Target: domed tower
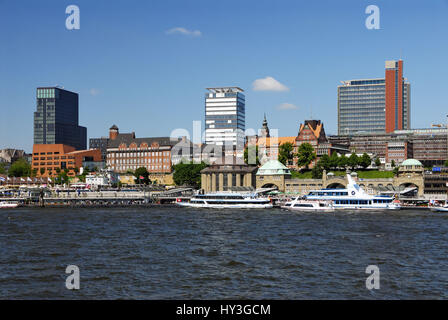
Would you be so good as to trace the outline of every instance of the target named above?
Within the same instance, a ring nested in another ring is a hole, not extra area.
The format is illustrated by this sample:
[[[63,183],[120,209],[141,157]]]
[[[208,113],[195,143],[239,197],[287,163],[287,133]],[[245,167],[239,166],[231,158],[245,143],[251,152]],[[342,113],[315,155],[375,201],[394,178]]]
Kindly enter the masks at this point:
[[[261,130],[261,135],[259,136],[264,137],[270,137],[270,136],[267,120],[266,121],[266,116],[264,113],[264,118]]]
[[[119,129],[118,128],[115,124],[110,128],[109,133],[109,139],[111,140],[115,140],[117,137],[119,133]]]

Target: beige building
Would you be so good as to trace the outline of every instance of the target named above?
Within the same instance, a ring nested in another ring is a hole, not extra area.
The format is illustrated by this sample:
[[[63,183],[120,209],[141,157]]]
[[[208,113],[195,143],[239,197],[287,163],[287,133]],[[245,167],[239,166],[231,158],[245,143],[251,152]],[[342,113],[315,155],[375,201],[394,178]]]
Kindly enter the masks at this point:
[[[233,158],[227,157],[219,160],[201,171],[201,184],[202,190],[206,193],[214,192],[246,190],[254,190],[256,187],[256,178],[255,174],[257,170],[257,166],[250,166],[244,163],[241,158]]]
[[[391,178],[363,179],[357,177],[356,173],[352,173],[353,178],[357,181],[358,185],[364,189],[368,194],[376,194],[379,192],[387,192],[392,194],[409,191],[410,193],[415,192],[415,195],[420,197],[424,195],[424,186],[423,167],[421,163],[414,159],[408,159],[401,164],[398,171],[398,176]],[[292,179],[286,180],[285,193],[305,195],[310,191],[325,188],[346,188],[348,182],[346,176],[334,176],[331,172],[327,174],[324,170],[322,179]]]
[[[291,177],[291,172],[287,167],[277,160],[271,160],[262,165],[258,170],[256,174],[256,185],[257,189],[266,188],[277,188],[277,190],[281,192],[285,192],[286,185],[286,181],[289,181]]]

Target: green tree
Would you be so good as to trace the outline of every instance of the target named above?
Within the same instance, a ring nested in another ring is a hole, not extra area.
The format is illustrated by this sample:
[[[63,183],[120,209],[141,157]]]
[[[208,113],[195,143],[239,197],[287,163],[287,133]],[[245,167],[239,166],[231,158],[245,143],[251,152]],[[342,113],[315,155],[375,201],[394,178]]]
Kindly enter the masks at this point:
[[[140,167],[135,170],[134,175],[137,179],[138,183],[143,183],[147,185],[152,181],[149,178],[149,173],[146,167]],[[143,181],[141,178],[139,177],[143,177]]]
[[[348,165],[348,159],[346,155],[344,154],[343,154],[339,157],[338,162],[339,162],[338,165],[340,168],[345,169]]]
[[[0,163],[0,174],[6,174],[6,171],[7,173],[6,167],[4,163]]]
[[[321,166],[317,165],[313,167],[311,171],[312,177],[314,179],[321,179],[322,177],[323,172],[323,168]]]
[[[45,168],[40,168],[40,174],[43,175],[44,175],[45,171]]]
[[[285,142],[287,143],[284,143],[279,146],[279,150],[278,161],[285,165],[286,165],[290,164],[293,159],[294,156],[293,151],[293,144],[289,142]]]
[[[201,176],[200,171],[208,166],[203,162],[199,163],[195,163],[189,162],[191,163],[180,163],[174,166],[173,179],[176,185],[187,185],[192,186],[196,188],[201,188]]]
[[[394,159],[393,161],[392,159],[391,164],[392,168],[395,168],[396,166]]]
[[[375,165],[376,167],[380,167],[381,166],[381,162],[379,158],[376,158],[375,161]]]
[[[394,167],[394,169],[392,170],[395,176],[398,176],[398,173],[399,167]]]
[[[320,158],[317,165],[321,167],[321,169],[329,170],[331,166],[330,161],[330,157],[326,154],[325,154],[320,157]]]
[[[31,167],[29,163],[24,159],[22,158],[23,159],[19,159],[12,164],[7,174],[11,177],[23,177],[30,176],[31,174]]]
[[[39,169],[35,168],[33,169],[32,170],[32,177],[36,177],[37,175],[38,170]]]
[[[69,182],[69,178],[67,173],[64,171],[58,171],[60,172],[56,175],[58,176],[54,178],[54,183],[57,184],[64,184]]]
[[[363,153],[359,160],[359,165],[364,169],[365,169],[371,165],[371,158],[367,153]]]
[[[298,160],[297,161],[299,168],[305,166],[306,170],[308,170],[309,166],[312,161],[316,159],[316,154],[314,151],[314,149],[310,143],[304,143],[299,146],[297,156]]]
[[[260,165],[259,156],[259,152],[258,145],[250,145],[244,149],[244,160],[246,164],[248,164],[252,165],[256,164],[257,166]],[[255,157],[255,164],[253,157]]]
[[[331,169],[336,170],[339,165],[339,158],[336,152],[333,152],[330,157],[329,160],[329,164]]]
[[[353,170],[357,167],[359,163],[359,159],[357,155],[353,152],[348,159],[348,166]]]

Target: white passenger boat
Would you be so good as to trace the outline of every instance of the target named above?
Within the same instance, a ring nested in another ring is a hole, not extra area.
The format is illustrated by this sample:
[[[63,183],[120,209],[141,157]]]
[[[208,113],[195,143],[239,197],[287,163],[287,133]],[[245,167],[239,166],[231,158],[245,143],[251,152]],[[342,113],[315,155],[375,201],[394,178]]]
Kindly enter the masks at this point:
[[[331,201],[308,200],[304,200],[300,197],[298,197],[290,201],[287,202],[280,208],[295,211],[315,211],[330,212],[335,210]]]
[[[348,182],[347,189],[323,189],[310,191],[309,194],[305,196],[305,199],[310,200],[323,200],[332,201],[333,207],[336,209],[380,209],[397,210],[401,208],[400,202],[391,196],[386,196],[378,195],[374,196],[368,194],[354,181],[350,175],[347,175]]]
[[[436,212],[448,212],[448,202],[445,203],[445,205],[439,205],[439,203],[433,200],[431,200],[428,205],[428,209],[429,207],[431,211]]]
[[[15,208],[19,206],[19,204],[14,202],[5,202],[7,201],[3,202],[4,201],[0,202],[0,209],[13,208]]]
[[[239,208],[237,209],[248,208],[258,209],[265,208],[272,208],[273,206],[270,198],[259,197],[255,194],[225,193],[216,193],[214,194],[205,194],[201,195],[199,194],[192,197],[190,201],[181,201],[181,199],[177,199],[176,203],[180,206],[188,207],[203,208]]]
[[[430,210],[434,212],[448,212],[448,207],[446,204],[445,206],[435,207],[430,207]]]

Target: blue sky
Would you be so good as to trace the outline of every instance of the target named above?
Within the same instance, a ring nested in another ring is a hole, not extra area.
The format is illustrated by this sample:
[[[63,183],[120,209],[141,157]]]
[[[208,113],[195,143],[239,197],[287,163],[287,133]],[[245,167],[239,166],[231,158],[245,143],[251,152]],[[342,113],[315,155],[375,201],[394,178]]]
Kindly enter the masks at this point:
[[[414,128],[426,127],[445,120],[448,109],[447,95],[448,91],[448,0],[414,1],[320,1],[264,1],[234,0],[220,1],[203,0],[181,1],[96,0],[46,1],[0,0],[0,148],[13,147],[31,151],[33,139],[33,113],[35,109],[35,87],[59,85],[80,94],[80,124],[88,128],[88,137],[105,136],[111,124],[117,124],[122,132],[136,131],[137,136],[168,136],[174,128],[192,129],[192,120],[204,120],[204,95],[206,86],[239,86],[246,91],[246,127],[258,129],[266,112],[270,128],[278,128],[281,136],[296,136],[299,124],[311,116],[323,120],[327,133],[335,134],[337,130],[337,87],[341,80],[384,77],[384,60],[403,58],[405,76],[411,83],[411,123]],[[81,29],[68,31],[65,27],[65,9],[70,3],[80,7]],[[380,8],[380,30],[368,30],[365,26],[365,8],[372,3]],[[254,80],[273,77],[285,91],[254,91]]]

